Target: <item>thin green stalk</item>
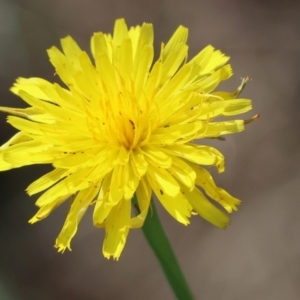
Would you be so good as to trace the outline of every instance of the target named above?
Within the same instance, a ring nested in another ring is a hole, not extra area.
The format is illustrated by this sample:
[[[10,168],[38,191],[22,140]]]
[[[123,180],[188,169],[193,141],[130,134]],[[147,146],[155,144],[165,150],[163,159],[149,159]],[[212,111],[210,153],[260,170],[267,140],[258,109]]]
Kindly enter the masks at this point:
[[[160,221],[155,207],[152,200],[152,205],[147,216],[144,224],[142,230],[148,242],[155,254],[167,278],[169,283],[177,297],[178,300],[192,300],[194,299],[179,265],[175,255],[170,244],[169,240],[164,231]],[[136,199],[133,200],[134,204],[137,205]]]

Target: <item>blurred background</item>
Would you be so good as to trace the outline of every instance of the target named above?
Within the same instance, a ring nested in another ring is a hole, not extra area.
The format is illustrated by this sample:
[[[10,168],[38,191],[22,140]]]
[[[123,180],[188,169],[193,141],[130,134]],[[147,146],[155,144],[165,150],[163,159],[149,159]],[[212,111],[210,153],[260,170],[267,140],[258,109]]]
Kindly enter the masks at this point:
[[[130,26],[150,22],[154,24],[156,51],[162,41],[166,42],[178,26],[182,24],[189,28],[190,58],[209,43],[229,55],[235,74],[223,87],[232,91],[240,84],[241,78],[248,75],[253,79],[247,86],[242,96],[253,100],[254,109],[245,118],[261,113],[261,119],[247,126],[246,132],[213,143],[226,157],[226,173],[214,176],[218,184],[243,201],[238,213],[232,215],[232,225],[225,231],[220,231],[198,217],[193,217],[190,226],[184,227],[171,218],[167,213],[160,209],[161,219],[196,299],[209,300],[265,300],[300,299],[300,220],[299,216],[300,154],[300,105],[299,101],[300,85],[300,18],[300,2],[296,0],[254,0],[250,1],[230,0],[203,1],[181,0],[51,0],[0,0],[0,106],[22,107],[24,103],[8,91],[17,77],[42,77],[52,82],[57,81],[46,54],[46,49],[59,44],[59,39],[67,35],[73,36],[83,48],[89,51],[89,38],[95,31],[112,32],[115,18],[124,17]],[[60,255],[53,247],[69,207],[63,206],[45,220],[35,225],[29,225],[28,221],[36,212],[35,197],[28,197],[24,190],[34,180],[52,168],[48,166],[34,166],[0,173],[1,196],[0,229],[0,300],[38,299],[53,300],[139,299],[150,300],[175,299],[153,254],[139,230],[132,230],[120,261],[106,260],[101,253],[104,231],[93,228],[90,216],[85,217],[72,244],[73,251]],[[6,122],[6,115],[0,114],[0,144],[4,143],[15,131]]]

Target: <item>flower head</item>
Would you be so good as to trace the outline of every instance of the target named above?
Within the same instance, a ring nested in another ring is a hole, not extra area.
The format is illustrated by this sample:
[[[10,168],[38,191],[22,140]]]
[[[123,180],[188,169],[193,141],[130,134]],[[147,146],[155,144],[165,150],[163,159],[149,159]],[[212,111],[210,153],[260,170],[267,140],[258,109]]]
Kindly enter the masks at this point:
[[[224,135],[243,131],[245,120],[214,121],[218,116],[233,116],[251,110],[251,100],[237,98],[247,79],[243,80],[242,85],[234,93],[214,91],[221,81],[226,80],[232,75],[231,67],[227,62],[230,58],[208,45],[192,59],[187,61],[188,49],[187,43],[188,30],[182,26],[177,29],[167,44],[162,44],[158,60],[154,62],[153,33],[152,24],[145,24],[128,29],[124,19],[118,19],[115,24],[113,36],[97,32],[91,39],[92,61],[70,36],[61,40],[62,52],[54,46],[48,50],[49,58],[64,86],[38,78],[19,78],[11,90],[25,101],[30,107],[24,109],[1,107],[0,110],[9,113],[8,122],[20,131],[0,148],[0,171],[33,164],[53,164],[53,170],[32,183],[27,189],[29,196],[44,191],[37,200],[38,212],[29,222],[34,223],[46,217],[63,202],[73,196],[69,212],[55,245],[60,252],[70,248],[70,243],[76,232],[80,221],[89,206],[93,206],[93,222],[96,227],[104,227],[106,232],[103,248],[103,256],[118,259],[123,249],[130,228],[137,228],[142,226],[149,209],[151,196],[153,192],[164,207],[178,222],[187,225],[193,211],[217,227],[224,228],[230,223],[228,215],[213,205],[206,196],[218,202],[230,214],[241,202],[216,185],[205,166],[215,166],[219,172],[224,172],[224,157],[217,149],[198,143],[199,139],[218,138]],[[139,215],[132,215],[132,197],[137,196]]]

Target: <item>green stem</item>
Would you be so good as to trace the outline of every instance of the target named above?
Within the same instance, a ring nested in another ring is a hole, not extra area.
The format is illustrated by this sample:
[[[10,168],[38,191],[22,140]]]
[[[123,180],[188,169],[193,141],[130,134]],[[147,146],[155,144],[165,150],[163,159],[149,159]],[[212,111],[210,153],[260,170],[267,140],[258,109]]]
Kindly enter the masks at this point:
[[[169,283],[177,297],[178,300],[192,300],[194,299],[175,256],[167,236],[166,235],[161,224],[155,207],[152,200],[152,205],[149,211],[144,224],[142,230],[148,242],[155,254],[169,282]],[[133,202],[137,207],[137,202],[135,197]]]

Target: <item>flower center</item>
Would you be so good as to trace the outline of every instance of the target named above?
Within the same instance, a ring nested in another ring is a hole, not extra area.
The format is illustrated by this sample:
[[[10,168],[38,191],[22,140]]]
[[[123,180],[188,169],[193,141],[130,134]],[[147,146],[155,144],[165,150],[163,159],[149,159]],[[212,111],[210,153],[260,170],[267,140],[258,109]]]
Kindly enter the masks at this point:
[[[120,112],[116,119],[116,125],[117,133],[116,131],[119,146],[123,146],[128,150],[134,147],[135,129],[135,124],[133,120],[129,119],[129,117],[125,115],[126,114]]]

